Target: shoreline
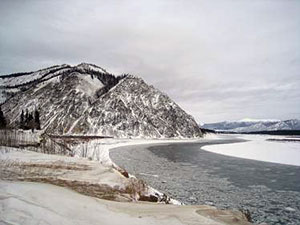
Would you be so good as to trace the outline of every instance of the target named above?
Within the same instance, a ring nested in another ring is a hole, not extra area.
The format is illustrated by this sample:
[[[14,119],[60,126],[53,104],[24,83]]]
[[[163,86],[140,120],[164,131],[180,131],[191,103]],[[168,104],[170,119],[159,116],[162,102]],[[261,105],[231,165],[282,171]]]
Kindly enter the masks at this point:
[[[200,148],[202,151],[202,147],[209,145],[215,145],[230,144],[234,143],[245,142],[246,140],[234,137],[234,138],[230,137],[229,139],[227,134],[226,139],[222,139],[221,135],[209,135],[209,137],[205,139],[205,137],[201,139],[181,139],[159,140],[143,140],[140,142],[134,142],[135,141],[140,141],[138,140],[133,140],[133,142],[126,142],[123,144],[117,144],[117,146],[111,146],[113,147],[107,149],[107,153],[108,160],[114,168],[115,169],[119,172],[125,171],[125,172],[129,174],[129,176],[134,178],[138,180],[140,180],[140,179],[136,177],[136,175],[128,173],[126,168],[121,167],[114,162],[113,161],[109,155],[111,150],[122,151],[123,146],[124,147],[145,146],[159,146],[171,144],[194,143],[199,143],[208,142],[208,143],[204,145]],[[154,188],[147,184],[146,185],[148,186],[149,190],[149,195],[155,195],[159,194],[161,197],[165,195],[165,191],[163,190],[158,190]],[[169,197],[167,194],[166,197],[170,198],[169,204],[182,205],[186,205],[175,198]],[[217,143],[209,143],[210,140],[211,141],[219,141],[218,140],[221,142]]]
[[[120,151],[124,147],[136,146],[145,145],[161,145],[165,144],[184,143],[193,143],[197,142],[203,139],[163,139],[165,140],[157,139],[141,139],[143,140],[137,139],[124,139],[125,142],[112,144],[112,146],[109,146],[105,149],[104,158],[100,160],[104,160],[105,165],[112,166],[112,168],[119,172],[123,175],[124,172],[128,174],[128,176],[138,180],[141,180],[138,178],[133,174],[128,173],[126,169],[121,167],[111,160],[110,155],[109,155],[111,150],[115,149],[119,149]],[[146,184],[147,186],[148,192],[148,196],[159,196],[161,200],[162,199],[167,199],[167,204],[181,205],[185,205],[183,203],[166,195],[163,191],[158,190]]]
[[[137,189],[143,188],[143,196],[135,196],[134,200],[137,201],[141,199],[140,197],[142,197],[145,199],[141,201],[147,201],[151,202],[155,201],[160,202],[164,202],[168,204],[183,205],[181,202],[173,198],[171,198],[164,193],[164,190],[158,190],[143,182],[143,180],[139,179],[133,174],[128,174],[127,169],[120,167],[117,163],[113,162],[110,156],[110,151],[114,149],[120,149],[120,152],[123,147],[132,147],[144,145],[151,146],[188,143],[199,143],[220,140],[220,144],[224,144],[226,138],[228,135],[214,135],[208,135],[203,138],[181,139],[114,139],[108,138],[94,139],[82,142],[75,142],[75,145],[69,148],[73,152],[72,155],[73,157],[78,158],[88,159],[99,163],[105,167],[112,169],[123,177],[133,179],[138,186],[143,185]],[[31,149],[35,152],[40,152],[37,147],[36,149]],[[226,139],[230,139],[229,143],[233,142],[232,138],[228,138]],[[234,142],[239,141],[239,140],[235,138]],[[19,147],[24,149],[23,144]]]
[[[201,204],[212,205],[222,209],[248,209],[256,222],[260,223],[264,221],[271,224],[275,221],[291,221],[295,222],[299,218],[299,212],[297,204],[297,200],[300,196],[299,194],[300,186],[297,181],[300,167],[240,158],[214,153],[208,151],[200,150],[201,145],[207,146],[207,141],[204,140],[194,144],[181,144],[145,146],[129,147],[119,151],[111,151],[111,157],[114,162],[127,169],[130,173],[134,174],[140,179],[144,180],[151,186],[188,205],[196,205]],[[210,145],[219,148],[231,145],[223,144],[225,145]],[[293,215],[289,214],[289,210],[294,210]],[[247,145],[252,142],[237,143]],[[218,141],[208,141],[211,142],[220,142]]]
[[[27,182],[30,187],[40,189],[40,183],[50,188],[54,184],[57,191],[62,187],[70,191],[75,191],[80,194],[84,194],[87,198],[99,198],[99,202],[110,210],[114,208],[113,212],[117,215],[122,214],[129,214],[144,221],[140,224],[148,224],[147,220],[142,219],[140,215],[144,215],[143,218],[158,218],[160,222],[162,218],[166,218],[169,223],[181,221],[177,224],[197,224],[202,221],[204,223],[217,225],[234,224],[249,224],[246,219],[244,214],[240,212],[228,210],[220,210],[214,207],[206,205],[191,206],[187,205],[182,205],[175,199],[168,201],[169,204],[165,204],[137,201],[133,202],[129,200],[129,195],[125,193],[120,195],[116,192],[119,197],[107,200],[107,191],[110,192],[117,187],[121,188],[126,186],[132,179],[124,177],[116,167],[120,167],[110,159],[109,154],[111,149],[133,146],[155,144],[188,143],[195,143],[200,139],[158,140],[145,140],[137,139],[102,140],[100,141],[93,141],[84,144],[90,147],[86,154],[85,158],[80,157],[80,149],[85,146],[78,146],[74,148],[75,157],[41,153],[32,151],[21,150],[12,148],[6,152],[7,147],[1,147],[2,151],[0,157],[1,162],[0,167],[4,172],[0,178],[0,185],[8,185],[8,190],[12,187],[26,188]],[[6,200],[0,200],[0,204],[6,209],[15,211],[15,205],[7,205]],[[100,189],[106,187],[103,191],[104,197],[102,194],[86,193],[88,191],[97,190],[96,184],[100,185]],[[161,193],[147,184],[148,194]],[[20,179],[17,173],[22,174],[27,171],[30,171],[29,179],[25,177]],[[15,181],[11,173],[16,174],[18,178]],[[18,194],[14,192],[14,196],[18,199]],[[138,181],[140,180],[133,175],[130,175]],[[31,210],[26,207],[22,211]],[[174,210],[178,211],[174,218]],[[162,211],[164,211],[164,216],[161,215]],[[125,210],[129,207],[132,210]],[[26,195],[24,198],[31,197]],[[101,174],[100,177],[95,174]],[[50,176],[48,180],[46,176]],[[2,215],[10,215],[5,213]],[[8,178],[5,178],[5,173]],[[34,201],[34,199],[27,200]],[[58,179],[57,181],[52,179]]]
[[[121,224],[128,225],[141,225],[160,224],[167,225],[171,224],[178,225],[196,225],[200,224],[215,225],[250,225],[243,214],[237,211],[223,210],[219,210],[210,206],[185,206],[144,203],[134,203],[111,201],[95,198],[80,194],[72,190],[54,185],[42,183],[0,181],[0,193],[2,197],[0,201],[1,210],[0,221],[9,224],[21,224],[28,225],[44,221],[51,225],[62,224],[70,225],[74,224],[105,225],[117,225]]]

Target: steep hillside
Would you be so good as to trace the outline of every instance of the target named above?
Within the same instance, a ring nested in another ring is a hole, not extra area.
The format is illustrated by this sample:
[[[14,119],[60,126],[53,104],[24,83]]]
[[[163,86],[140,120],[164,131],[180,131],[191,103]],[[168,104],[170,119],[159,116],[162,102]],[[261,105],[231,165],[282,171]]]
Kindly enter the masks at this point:
[[[2,89],[6,96],[6,100],[2,107],[3,112],[9,120],[11,126],[18,127],[21,111],[27,109],[32,110],[36,108],[40,111],[40,117],[42,128],[45,132],[56,134],[89,134],[104,135],[116,137],[147,137],[158,138],[181,137],[189,138],[202,136],[201,132],[193,118],[184,111],[166,95],[153,87],[148,85],[140,78],[126,75],[120,76],[114,76],[103,69],[97,66],[89,64],[82,64],[73,67],[68,65],[57,66],[34,72],[9,75],[1,78],[3,82]]]

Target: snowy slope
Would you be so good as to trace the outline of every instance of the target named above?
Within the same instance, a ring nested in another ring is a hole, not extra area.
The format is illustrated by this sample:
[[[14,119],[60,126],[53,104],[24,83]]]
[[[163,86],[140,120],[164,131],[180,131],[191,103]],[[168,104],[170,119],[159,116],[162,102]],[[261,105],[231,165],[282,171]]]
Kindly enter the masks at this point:
[[[63,65],[55,66],[29,73],[30,74],[25,73],[15,74],[15,76],[11,75],[1,76],[0,79],[2,80],[1,85],[2,86],[8,87],[12,87],[28,83],[42,78],[46,76],[53,75],[55,75],[55,73],[60,72],[64,69],[67,69],[71,67],[63,63]]]
[[[177,137],[181,137],[188,138],[201,136],[201,132],[198,126],[192,117],[186,113],[166,95],[153,87],[146,84],[142,79],[132,76],[115,76],[108,73],[103,69],[97,66],[85,63],[73,67],[62,65],[59,70],[52,73],[47,72],[47,76],[42,75],[34,75],[38,72],[22,76],[22,83],[20,77],[10,78],[3,78],[9,80],[10,87],[3,89],[6,91],[15,84],[12,79],[16,79],[16,84],[24,84],[19,90],[2,105],[2,109],[5,115],[9,118],[11,126],[18,126],[19,119],[21,111],[27,109],[32,110],[36,107],[40,112],[42,128],[48,133],[63,134],[89,134],[104,135],[116,137],[150,137],[154,138]],[[27,76],[29,81],[36,80],[28,85]],[[42,78],[36,79],[37,76]]]
[[[42,82],[51,78],[51,77],[55,77],[67,71],[71,68],[71,66],[64,64],[62,65],[58,65],[43,69],[33,72],[17,73],[8,75],[4,75],[0,76],[0,103],[2,103],[7,99],[14,95],[15,93],[25,89],[29,87],[34,84]]]
[[[282,121],[278,120],[250,120],[248,119],[246,120],[237,121],[233,122],[225,121],[223,122],[206,124],[202,125],[203,128],[216,130],[220,131],[241,132],[249,132],[266,131],[287,130],[300,130],[300,120],[296,119],[286,120]]]

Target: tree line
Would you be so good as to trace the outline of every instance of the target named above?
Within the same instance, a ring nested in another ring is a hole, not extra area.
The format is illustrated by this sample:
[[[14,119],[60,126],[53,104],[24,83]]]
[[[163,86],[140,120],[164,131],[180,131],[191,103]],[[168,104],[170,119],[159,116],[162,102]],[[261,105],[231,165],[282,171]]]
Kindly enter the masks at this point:
[[[29,112],[27,108],[24,114],[24,110],[22,110],[20,117],[19,128],[22,129],[26,130],[30,129],[32,130],[36,129],[40,130],[41,129],[40,122],[40,115],[38,110],[36,109],[35,108],[34,112]]]
[[[23,109],[20,115],[19,126],[18,126],[20,129],[27,130],[31,129],[32,130],[36,129],[39,130],[41,129],[40,118],[40,114],[38,110],[36,108],[33,112],[29,112],[29,111],[30,110],[26,109],[24,114],[24,110]],[[9,128],[8,125],[7,119],[6,119],[2,110],[0,106],[0,129],[4,129]]]
[[[7,122],[5,117],[2,111],[1,106],[0,109],[0,129],[2,129],[6,128],[7,124]]]

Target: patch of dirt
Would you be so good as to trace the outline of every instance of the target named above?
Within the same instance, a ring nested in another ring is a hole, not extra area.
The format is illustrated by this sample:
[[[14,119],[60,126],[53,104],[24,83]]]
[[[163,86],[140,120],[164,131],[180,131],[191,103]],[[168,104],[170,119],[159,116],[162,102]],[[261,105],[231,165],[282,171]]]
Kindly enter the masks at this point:
[[[0,180],[18,181],[37,182],[46,183],[68,188],[85,195],[108,200],[131,202],[135,199],[137,194],[140,195],[145,190],[146,186],[143,182],[135,179],[129,179],[128,185],[123,190],[119,187],[112,187],[106,184],[93,183],[85,181],[72,180],[62,177],[66,174],[76,171],[85,171],[94,169],[84,164],[57,161],[52,163],[32,163],[12,161],[2,161],[0,163]]]
[[[69,180],[57,178],[49,177],[28,177],[26,178],[20,178],[17,180],[21,181],[46,183],[55,185],[68,188],[73,190],[79,193],[89,196],[108,200],[114,200],[119,199],[118,195],[122,194],[123,199],[129,202],[133,200],[128,196],[123,191],[115,189],[105,184],[95,184],[87,182],[73,180]]]
[[[24,163],[20,165],[20,166],[24,168],[29,167],[34,167],[43,168],[54,169],[71,170],[80,170],[78,171],[90,170],[91,168],[87,165],[83,164],[71,163],[65,164],[67,165],[61,164],[55,164],[57,163],[51,164],[46,164],[28,163]]]

